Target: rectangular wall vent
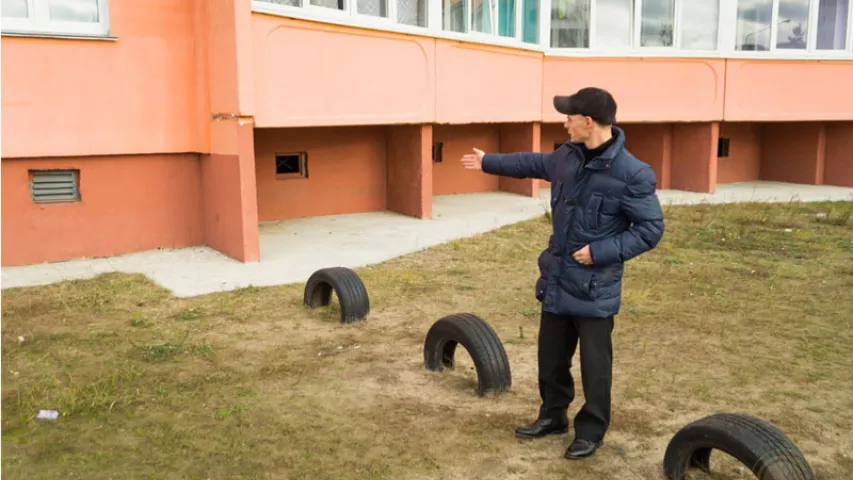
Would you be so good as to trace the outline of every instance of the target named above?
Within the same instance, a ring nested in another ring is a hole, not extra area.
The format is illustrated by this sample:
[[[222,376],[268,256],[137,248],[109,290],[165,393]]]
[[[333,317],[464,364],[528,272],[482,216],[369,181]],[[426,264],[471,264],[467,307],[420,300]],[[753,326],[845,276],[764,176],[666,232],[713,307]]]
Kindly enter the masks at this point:
[[[34,201],[38,203],[61,202],[76,201],[80,200],[79,181],[79,170],[34,170],[30,172],[30,180],[31,196]]]

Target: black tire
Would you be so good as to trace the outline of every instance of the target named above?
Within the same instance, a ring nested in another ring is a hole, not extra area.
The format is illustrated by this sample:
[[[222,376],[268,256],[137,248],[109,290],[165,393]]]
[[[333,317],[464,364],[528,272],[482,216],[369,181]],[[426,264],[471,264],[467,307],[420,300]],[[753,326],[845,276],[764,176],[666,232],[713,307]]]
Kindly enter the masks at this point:
[[[334,289],[339,301],[341,310],[341,323],[348,324],[364,319],[370,311],[370,305],[368,293],[360,277],[351,269],[344,267],[332,267],[321,269],[312,274],[305,286],[303,302],[305,306],[312,309],[321,306],[329,306],[331,299],[331,294]]]
[[[730,455],[742,463],[760,480],[814,480],[814,473],[800,450],[779,430],[767,421],[743,414],[727,413],[719,413],[702,418],[687,425],[677,432],[668,444],[664,459],[664,472],[669,480],[682,480],[689,468],[698,468],[710,474],[710,455],[714,448]]]
[[[426,369],[433,371],[443,371],[445,367],[453,369],[455,362],[455,353],[457,344],[462,344],[474,361],[478,379],[477,395],[483,396],[489,393],[498,394],[508,391],[511,387],[511,371],[507,355],[500,339],[490,325],[475,315],[467,313],[448,315],[435,322],[426,335],[424,346],[424,362]]]

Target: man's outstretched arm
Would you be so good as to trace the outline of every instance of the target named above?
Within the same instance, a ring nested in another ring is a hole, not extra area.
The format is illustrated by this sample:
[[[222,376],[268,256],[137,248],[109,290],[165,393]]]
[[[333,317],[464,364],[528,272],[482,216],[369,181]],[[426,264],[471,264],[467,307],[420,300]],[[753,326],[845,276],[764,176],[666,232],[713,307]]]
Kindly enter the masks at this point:
[[[589,247],[592,258],[592,262],[596,265],[605,265],[621,262],[625,262],[639,255],[656,247],[664,234],[664,222],[662,208],[655,191],[656,183],[655,174],[651,168],[646,167],[639,171],[630,181],[626,187],[622,201],[623,212],[632,224],[630,228],[620,234],[593,242]]]
[[[516,178],[535,178],[551,181],[551,153],[535,153],[487,154],[475,148],[473,153],[462,156],[462,163],[465,168],[482,170],[486,173]]]

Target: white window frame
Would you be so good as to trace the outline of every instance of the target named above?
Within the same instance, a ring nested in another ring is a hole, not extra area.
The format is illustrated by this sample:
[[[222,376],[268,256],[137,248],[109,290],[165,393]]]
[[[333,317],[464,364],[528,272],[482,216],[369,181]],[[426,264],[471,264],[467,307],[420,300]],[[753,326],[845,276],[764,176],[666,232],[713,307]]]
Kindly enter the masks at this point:
[[[397,0],[388,0],[388,18],[357,14],[357,0],[346,0],[346,10],[340,10],[310,5],[310,0],[301,0],[302,6],[279,5],[257,0],[252,0],[252,8],[255,12],[340,25],[429,37],[456,40],[471,43],[509,47],[522,50],[542,52],[548,56],[573,57],[728,58],[738,59],[801,60],[853,60],[853,0],[848,5],[847,50],[816,50],[818,0],[810,0],[807,50],[776,49],[777,28],[771,31],[772,50],[760,52],[735,50],[738,0],[719,0],[716,49],[696,50],[681,48],[682,2],[691,0],[676,0],[673,30],[673,45],[668,47],[640,47],[643,0],[633,0],[632,5],[631,36],[632,44],[629,48],[619,47],[601,48],[596,45],[597,2],[592,0],[590,6],[590,46],[586,48],[550,48],[551,24],[551,0],[539,0],[539,44],[523,42],[523,0],[515,0],[515,35],[511,37],[501,36],[498,31],[500,6],[495,0],[491,34],[473,31],[473,13],[470,0],[463,0],[466,15],[467,32],[457,32],[442,29],[443,0],[427,0],[426,26],[418,26],[399,23],[397,19]],[[773,22],[778,16],[778,0],[773,0]]]
[[[398,0],[383,0],[387,2],[387,17],[376,16],[367,14],[358,13],[358,0],[345,0],[345,10],[349,10],[352,15],[362,18],[372,19],[374,21],[385,23],[396,23],[397,16],[396,16]],[[314,7],[323,9],[324,7]],[[334,10],[338,12],[342,10]]]
[[[731,14],[721,26],[725,26],[725,30],[721,27],[720,34],[725,35],[730,46],[727,50],[726,57],[733,58],[795,60],[822,60],[843,59],[848,60],[853,58],[853,0],[848,1],[848,12],[845,49],[832,50],[820,49],[816,47],[817,40],[819,0],[809,0],[809,14],[806,27],[807,29],[806,48],[801,50],[793,49],[777,49],[778,30],[779,0],[773,0],[772,5],[770,39],[770,50],[761,52],[736,50],[737,8],[739,0],[732,0],[734,5],[731,10]]]
[[[29,19],[2,17],[2,35],[38,36],[94,37],[110,37],[109,7],[109,0],[98,0],[98,22],[83,22],[50,20],[48,0],[27,0]]]
[[[644,0],[635,0],[634,29],[633,46],[645,52],[659,52],[662,54],[670,54],[674,50],[681,50],[681,37],[680,32],[683,0],[674,0],[673,23],[673,41],[671,46],[659,46],[645,47],[641,45],[642,35],[642,23],[643,19],[642,14],[644,4]],[[719,17],[718,21],[717,50],[719,47]]]
[[[399,23],[396,18],[397,0],[389,0],[394,4],[389,6],[389,18],[385,18],[357,13],[356,0],[347,0],[347,10],[340,10],[310,5],[310,0],[301,0],[303,6],[280,5],[257,0],[252,0],[252,8],[254,12],[354,27],[462,41],[487,45],[504,46],[524,50],[541,52],[545,50],[540,44],[524,43],[522,30],[523,22],[522,1],[516,0],[515,19],[516,28],[513,37],[500,36],[498,32],[498,19],[499,5],[495,0],[495,13],[492,18],[493,33],[476,32],[471,29],[473,18],[471,7],[471,0],[463,0],[467,13],[466,24],[469,32],[458,32],[442,29],[443,11],[443,0],[427,0],[426,27]],[[542,31],[541,18],[543,0],[540,0],[540,35]]]

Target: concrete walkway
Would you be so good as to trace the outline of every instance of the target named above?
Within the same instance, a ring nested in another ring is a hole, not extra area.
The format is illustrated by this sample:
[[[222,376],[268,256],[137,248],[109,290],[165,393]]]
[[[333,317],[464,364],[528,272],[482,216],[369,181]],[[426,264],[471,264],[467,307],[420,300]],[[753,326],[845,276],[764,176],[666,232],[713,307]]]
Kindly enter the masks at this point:
[[[329,216],[260,224],[261,262],[243,264],[206,247],[150,251],[99,259],[76,260],[56,263],[2,268],[2,288],[42,285],[70,279],[89,278],[107,272],[141,273],[181,297],[235,289],[250,286],[265,286],[303,282],[317,269],[329,266],[345,266],[354,268],[383,261],[453,240],[489,231],[502,226],[534,218],[549,209],[549,190],[543,190],[539,200],[505,193],[492,193],[440,196],[434,197],[434,219],[421,220],[388,212]],[[774,202],[840,200],[853,201],[853,188],[796,185],[765,182],[720,185],[714,195],[667,190],[658,192],[663,204],[726,203],[748,201],[770,201]]]

